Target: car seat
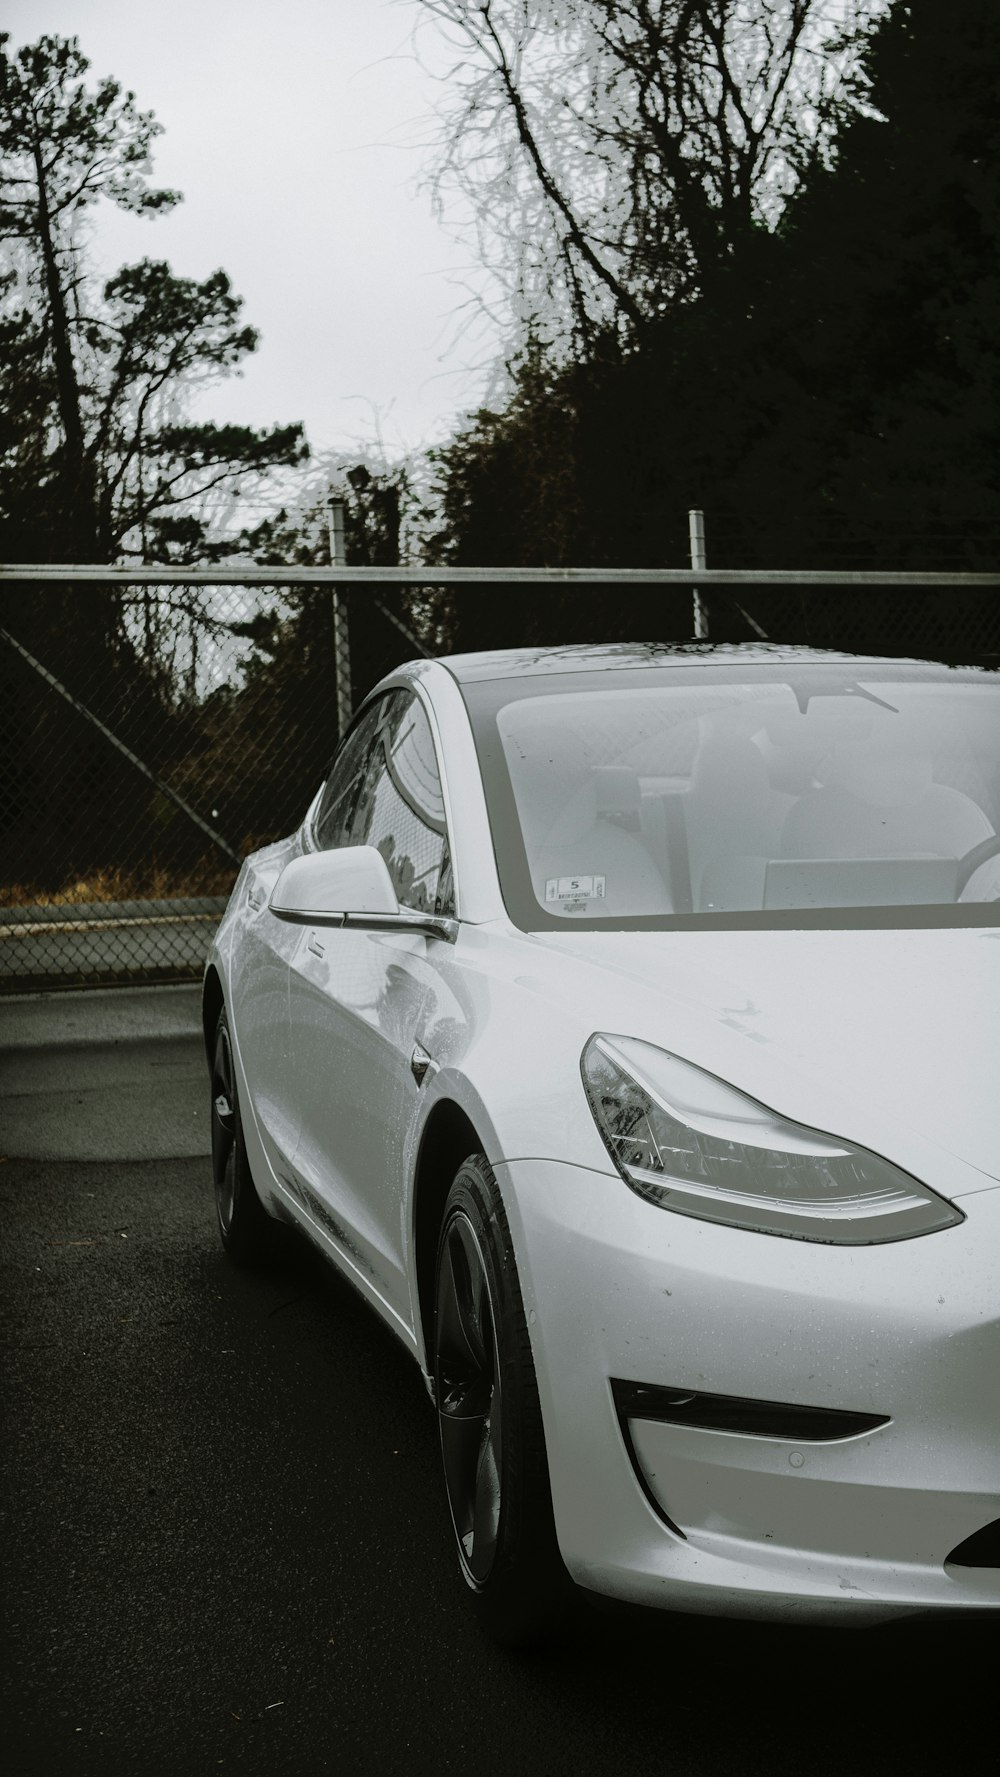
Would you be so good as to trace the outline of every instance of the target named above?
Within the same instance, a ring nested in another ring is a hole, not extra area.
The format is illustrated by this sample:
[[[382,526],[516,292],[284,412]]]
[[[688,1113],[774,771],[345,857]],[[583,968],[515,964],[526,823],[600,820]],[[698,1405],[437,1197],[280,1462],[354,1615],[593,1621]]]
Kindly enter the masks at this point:
[[[834,749],[816,773],[821,786],[804,795],[791,809],[782,828],[780,855],[789,859],[930,856],[960,858],[993,833],[992,825],[979,805],[963,792],[933,781],[931,757],[895,743],[878,745],[871,739],[842,744]]]

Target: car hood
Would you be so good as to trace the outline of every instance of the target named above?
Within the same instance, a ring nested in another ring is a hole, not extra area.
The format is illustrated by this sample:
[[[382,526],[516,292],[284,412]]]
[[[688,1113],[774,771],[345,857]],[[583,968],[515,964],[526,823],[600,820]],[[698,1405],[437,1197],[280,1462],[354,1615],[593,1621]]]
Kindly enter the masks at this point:
[[[1000,1178],[1000,929],[963,928],[889,931],[725,931],[546,934],[535,939],[553,958],[573,963],[573,998],[582,994],[596,1026],[653,1041],[726,1078],[783,1114],[873,1146],[900,1130],[930,1142],[986,1175],[983,1184]],[[555,965],[568,989],[566,968]]]

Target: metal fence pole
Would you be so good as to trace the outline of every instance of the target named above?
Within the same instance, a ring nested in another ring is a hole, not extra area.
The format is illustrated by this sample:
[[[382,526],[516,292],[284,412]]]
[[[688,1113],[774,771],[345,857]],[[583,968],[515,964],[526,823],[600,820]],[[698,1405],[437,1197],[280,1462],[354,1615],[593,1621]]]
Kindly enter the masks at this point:
[[[691,568],[696,571],[706,569],[705,535],[704,530],[704,512],[699,509],[690,509],[688,514]],[[695,639],[705,639],[709,636],[707,611],[700,587],[694,586],[692,595],[693,607],[693,632]]]
[[[342,591],[335,586],[331,593],[331,601],[335,664],[336,705],[338,740],[342,740],[350,721],[352,710],[349,627],[346,600]],[[328,503],[328,530],[330,567],[346,567],[345,520],[345,501],[331,494]]]
[[[717,589],[744,587],[811,589],[827,596],[832,588],[858,591],[920,589],[937,592],[949,589],[1000,590],[1000,570],[730,569],[687,568],[474,566],[395,564],[384,566],[278,566],[217,564],[200,568],[162,564],[143,565],[0,563],[0,583],[37,584],[41,583],[151,586],[260,587],[348,586],[360,589],[397,586],[470,589],[481,586],[561,587],[652,586]]]

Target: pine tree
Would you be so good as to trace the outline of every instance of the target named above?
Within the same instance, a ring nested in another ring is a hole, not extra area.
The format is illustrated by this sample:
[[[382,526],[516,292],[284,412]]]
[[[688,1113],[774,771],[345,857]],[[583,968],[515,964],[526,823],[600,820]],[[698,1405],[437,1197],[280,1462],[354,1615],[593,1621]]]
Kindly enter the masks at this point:
[[[151,185],[151,146],[161,126],[111,77],[87,87],[88,63],[76,40],[45,36],[11,57],[0,42],[0,234],[5,246],[3,406],[18,418],[0,436],[0,548],[9,559],[112,560],[122,552],[183,561],[210,558],[227,547],[213,542],[213,497],[306,455],[301,426],[279,426],[267,430],[189,422],[184,405],[194,380],[228,372],[257,346],[257,334],[240,319],[241,303],[222,270],[200,282],[176,276],[164,262],[150,260],[125,268],[99,289],[88,265],[89,217],[102,200],[139,215],[160,215],[179,201],[178,193]]]

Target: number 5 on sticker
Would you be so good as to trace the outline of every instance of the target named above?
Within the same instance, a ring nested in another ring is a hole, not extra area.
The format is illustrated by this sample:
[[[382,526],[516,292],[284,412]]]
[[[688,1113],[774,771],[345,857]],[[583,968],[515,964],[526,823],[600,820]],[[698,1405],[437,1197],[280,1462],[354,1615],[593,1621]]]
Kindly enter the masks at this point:
[[[548,904],[565,900],[594,899],[605,899],[606,879],[605,875],[587,874],[546,879],[545,888],[545,899]]]

